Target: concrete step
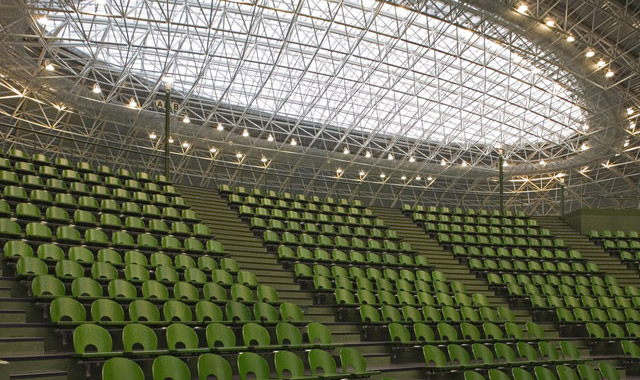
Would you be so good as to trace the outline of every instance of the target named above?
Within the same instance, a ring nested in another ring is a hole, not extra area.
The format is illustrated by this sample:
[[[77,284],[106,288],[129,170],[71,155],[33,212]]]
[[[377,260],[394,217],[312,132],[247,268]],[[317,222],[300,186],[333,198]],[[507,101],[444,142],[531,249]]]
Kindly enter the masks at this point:
[[[26,337],[0,337],[0,355],[8,354],[23,353],[44,353],[44,338],[40,336],[36,336],[30,337],[24,336]]]

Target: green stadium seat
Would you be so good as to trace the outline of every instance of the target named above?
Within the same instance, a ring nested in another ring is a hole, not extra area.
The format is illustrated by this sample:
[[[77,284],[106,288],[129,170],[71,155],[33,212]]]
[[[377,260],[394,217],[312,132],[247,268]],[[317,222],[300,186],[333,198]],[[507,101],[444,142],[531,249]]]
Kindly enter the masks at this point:
[[[112,358],[105,362],[102,368],[102,380],[145,380],[144,373],[140,366],[130,359],[115,357],[117,358]]]

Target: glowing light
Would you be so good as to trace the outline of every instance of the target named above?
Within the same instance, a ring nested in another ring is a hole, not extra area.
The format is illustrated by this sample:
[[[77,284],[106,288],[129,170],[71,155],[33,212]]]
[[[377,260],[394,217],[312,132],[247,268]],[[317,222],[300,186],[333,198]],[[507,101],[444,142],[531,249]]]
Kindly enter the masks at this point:
[[[546,161],[544,160],[540,160],[539,163],[540,166],[546,166]]]
[[[386,176],[384,173],[381,173],[380,176],[380,178],[384,179]]]
[[[634,122],[630,122],[629,127],[629,129],[633,131],[635,128],[635,124]]]
[[[242,135],[244,137],[249,137],[249,133],[247,129],[244,129]]]
[[[589,126],[588,124],[584,124],[582,127],[583,131],[587,131],[589,130]]]
[[[190,123],[190,119],[188,115],[185,114],[183,120],[182,119],[183,123],[188,124]]]
[[[580,148],[583,151],[585,151],[589,149],[590,148],[588,144],[586,142],[582,144]]]
[[[602,60],[599,60],[596,64],[597,67],[603,67],[607,64],[606,63],[605,61],[601,59]]]
[[[172,86],[175,81],[175,78],[171,77],[173,76],[162,76],[162,80],[165,85],[166,90],[170,90]]]
[[[626,113],[627,111],[627,115],[632,115],[634,112],[633,108],[629,107],[628,109],[627,107]]]
[[[427,177],[427,181],[430,181],[428,182],[433,181],[433,177],[429,176]]]
[[[517,12],[522,13],[520,14],[525,14],[528,10],[528,5],[524,4],[522,4],[517,7]]]
[[[404,175],[402,175],[401,177],[401,181],[402,179],[403,181],[407,179],[408,178]]]
[[[467,167],[468,165],[466,161],[462,161],[461,167],[462,166],[463,167]]]
[[[134,98],[131,98],[129,104],[128,102],[128,107],[133,108],[138,108],[138,104]]]
[[[595,56],[595,52],[591,50],[587,50],[589,51],[586,51],[585,55],[587,58],[591,58]]]
[[[610,78],[614,76],[616,74],[613,71],[609,70],[608,70],[605,75],[606,78]]]
[[[272,134],[269,134],[267,138],[267,141],[272,142],[274,141],[274,138]]]
[[[174,139],[170,137],[169,139],[169,143],[174,143]]]
[[[568,43],[569,41],[570,43],[575,42],[575,37],[571,35],[569,35],[569,37],[568,35],[566,39]]]
[[[182,145],[183,149],[184,147],[185,149],[190,147],[190,144],[187,142],[183,142]]]
[[[149,135],[149,138],[152,139],[157,139],[157,134],[156,136],[155,132],[151,132]]]
[[[67,107],[63,104],[62,103],[60,104],[54,104],[54,109],[55,107],[58,111],[62,111],[66,110]]]
[[[446,160],[444,159],[442,159],[440,163],[441,166],[446,166],[447,164]]]
[[[508,167],[509,165],[510,164],[506,161],[503,162],[503,167]]]
[[[348,147],[345,147],[343,150],[343,154],[347,155],[348,154],[351,152],[349,151]]]
[[[555,26],[555,22],[552,20],[547,20],[545,23],[546,26],[550,28],[554,27]]]
[[[411,156],[409,158],[409,162],[413,163],[414,161],[415,163],[415,157]]]
[[[218,150],[214,147],[212,147],[208,150],[212,153],[216,153],[217,151]]]
[[[266,157],[263,156],[261,159],[261,162],[266,163],[268,161]]]
[[[630,143],[629,140],[625,140],[623,145],[624,147],[628,147]]]
[[[371,152],[370,151],[366,151],[365,156],[367,158],[371,158],[372,156]]]
[[[223,131],[224,129],[224,128],[221,123],[218,123],[217,128],[218,131]]]
[[[42,15],[44,16],[41,16],[36,19],[39,24],[44,28],[46,29],[48,26],[50,21],[46,15]]]
[[[297,143],[295,139],[293,137],[290,142],[290,145],[295,146],[297,145]]]
[[[240,159],[243,158],[243,154],[239,152],[237,153],[236,154],[236,158]]]
[[[51,72],[55,71],[55,68],[51,62],[47,61],[46,62],[44,67],[46,71],[51,71]]]
[[[359,172],[359,176],[362,177],[363,177],[367,174],[366,173],[364,170],[360,170]]]
[[[95,83],[92,88],[92,92],[96,94],[100,94],[102,91],[100,85],[97,83]]]
[[[340,168],[339,167],[336,171],[337,174],[339,175],[343,173],[343,170]]]
[[[418,177],[417,175],[415,179],[418,181],[420,181],[422,179],[420,175],[418,175]]]
[[[394,158],[393,154],[389,153],[387,157],[388,160],[393,160]]]

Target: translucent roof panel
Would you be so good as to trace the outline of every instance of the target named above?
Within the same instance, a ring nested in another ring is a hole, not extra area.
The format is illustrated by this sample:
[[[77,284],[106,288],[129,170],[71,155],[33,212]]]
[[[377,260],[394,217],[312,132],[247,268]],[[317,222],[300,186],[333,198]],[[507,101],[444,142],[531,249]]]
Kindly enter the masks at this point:
[[[428,15],[375,1],[259,0],[257,4],[226,1],[205,2],[201,1],[160,2],[149,0],[114,0],[73,2],[73,12],[68,1],[44,0],[36,4],[47,8],[47,32],[87,57],[127,70],[134,75],[154,83],[168,73],[176,78],[175,89],[194,100],[199,98],[330,126],[447,144],[482,145],[504,144],[521,147],[537,143],[559,143],[580,128],[585,118],[577,97],[553,79],[568,76],[555,68],[536,64],[533,57],[520,55],[516,45],[529,42],[519,36],[504,43],[510,33],[495,25],[473,25],[474,16],[457,10],[454,17],[444,3],[430,1]],[[483,30],[483,35],[471,30]]]

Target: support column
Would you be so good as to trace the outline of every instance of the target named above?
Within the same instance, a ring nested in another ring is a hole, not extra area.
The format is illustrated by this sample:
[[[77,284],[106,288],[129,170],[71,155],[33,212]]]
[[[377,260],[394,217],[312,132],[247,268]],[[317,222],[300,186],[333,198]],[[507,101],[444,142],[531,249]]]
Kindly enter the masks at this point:
[[[503,170],[504,162],[502,155],[500,155],[499,158],[499,193],[500,209],[500,213],[504,215],[504,188],[503,184],[504,178]]]
[[[171,130],[170,122],[171,112],[171,90],[169,86],[166,86],[165,112],[165,151],[164,170],[164,174],[169,181],[171,179],[170,174],[170,142],[169,142]]]
[[[560,212],[561,216],[564,216],[565,214],[565,186],[563,182],[561,182],[560,187]]]

